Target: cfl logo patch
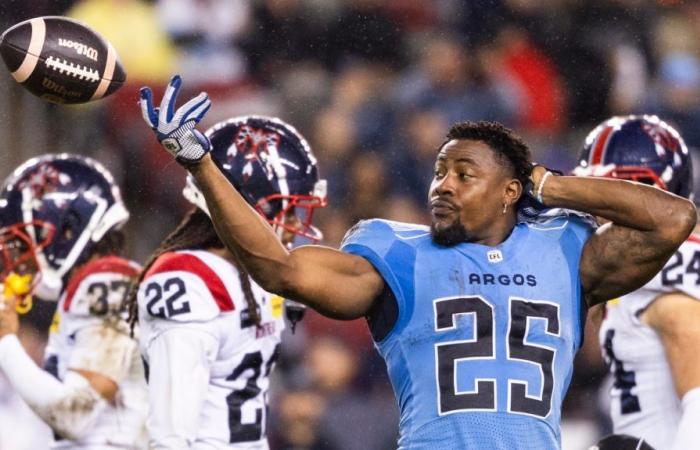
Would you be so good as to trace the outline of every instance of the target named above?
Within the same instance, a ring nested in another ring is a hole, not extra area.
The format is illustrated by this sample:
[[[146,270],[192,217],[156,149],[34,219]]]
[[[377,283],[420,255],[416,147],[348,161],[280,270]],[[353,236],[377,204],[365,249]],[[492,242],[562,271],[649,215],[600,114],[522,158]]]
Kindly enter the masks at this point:
[[[500,250],[492,250],[487,253],[487,258],[490,264],[491,263],[497,263],[502,261],[503,260],[503,256]]]
[[[166,150],[172,153],[177,153],[180,149],[181,151],[181,147],[176,139],[172,138],[164,139],[161,143]]]

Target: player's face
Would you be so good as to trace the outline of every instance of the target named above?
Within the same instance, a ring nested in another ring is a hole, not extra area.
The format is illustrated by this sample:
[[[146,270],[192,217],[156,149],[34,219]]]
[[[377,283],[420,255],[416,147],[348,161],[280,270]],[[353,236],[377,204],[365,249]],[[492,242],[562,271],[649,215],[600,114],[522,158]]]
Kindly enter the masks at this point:
[[[503,219],[503,209],[504,189],[511,178],[504,167],[496,159],[496,154],[488,145],[480,141],[468,140],[451,140],[439,152],[435,165],[434,175],[429,194],[429,203],[432,220],[431,230],[434,242],[444,245],[455,245],[463,241],[480,242],[486,238],[489,230],[495,222]]]

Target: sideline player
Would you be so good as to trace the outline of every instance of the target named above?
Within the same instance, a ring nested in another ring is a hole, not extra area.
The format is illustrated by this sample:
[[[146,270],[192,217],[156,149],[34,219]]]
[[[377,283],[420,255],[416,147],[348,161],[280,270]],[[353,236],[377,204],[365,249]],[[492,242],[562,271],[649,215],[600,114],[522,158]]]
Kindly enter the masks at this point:
[[[14,388],[26,402],[55,432],[54,449],[80,448],[85,449],[138,448],[144,444],[147,401],[143,372],[136,341],[130,338],[127,324],[122,316],[125,297],[131,278],[138,274],[139,266],[120,257],[123,240],[120,228],[130,217],[110,173],[96,161],[82,156],[62,154],[41,156],[24,162],[4,184],[0,193],[0,247],[3,281],[10,272],[33,275],[35,282],[33,293],[43,299],[58,302],[54,325],[45,354],[45,372],[36,366],[17,340],[18,320],[13,298],[3,298],[0,310],[0,367]]]
[[[284,299],[266,292],[250,279],[234,256],[219,239],[209,217],[206,202],[189,176],[184,195],[195,206],[153,254],[147,264],[138,289],[138,313],[141,335],[141,351],[148,368],[150,407],[148,424],[151,448],[230,448],[267,449],[266,426],[268,411],[267,399],[270,373],[278,356],[281,333],[284,327]],[[258,116],[248,116],[231,119],[214,126],[206,134],[213,144],[211,155],[224,176],[240,190],[259,215],[271,224],[283,244],[288,245],[299,235],[314,241],[322,237],[311,223],[314,209],[325,205],[325,180],[319,180],[315,159],[305,139],[292,127],[278,119]]]
[[[601,349],[614,381],[611,390],[611,416],[615,433],[632,435],[642,438],[657,450],[680,450],[700,448],[697,431],[700,420],[700,355],[697,350],[700,343],[700,234],[691,234],[657,275],[641,289],[606,303],[599,335]],[[693,192],[691,162],[685,143],[677,131],[655,116],[612,117],[598,126],[587,137],[575,175],[610,177],[642,182],[689,199]]]
[[[304,303],[333,318],[351,319],[367,316],[379,352],[384,356],[401,411],[399,447],[405,449],[491,448],[496,449],[556,449],[560,447],[560,408],[570,379],[574,354],[580,343],[585,304],[594,305],[636,289],[651,278],[691,232],[697,220],[693,203],[655,188],[622,180],[555,176],[542,167],[532,167],[528,148],[517,136],[497,123],[468,121],[454,125],[438,150],[430,193],[431,227],[376,219],[358,223],[346,236],[342,251],[320,246],[304,246],[288,251],[218,169],[208,154],[209,144],[194,128],[196,121],[174,122],[172,113],[180,79],[175,76],[162,100],[158,122],[147,87],[142,90],[143,113],[165,148],[191,172],[205,198],[221,239],[264,289]],[[526,222],[518,221],[518,204],[527,183],[532,183],[534,196],[549,207],[572,208],[611,221],[593,233],[593,226],[578,214],[558,209]],[[186,112],[207,96],[203,93],[180,108]]]

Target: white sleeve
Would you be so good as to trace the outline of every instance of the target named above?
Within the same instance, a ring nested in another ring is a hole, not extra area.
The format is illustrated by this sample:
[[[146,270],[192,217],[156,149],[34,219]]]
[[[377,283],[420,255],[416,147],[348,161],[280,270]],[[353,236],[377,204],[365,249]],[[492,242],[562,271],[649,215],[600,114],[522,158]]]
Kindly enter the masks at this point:
[[[700,386],[687,392],[682,399],[682,415],[671,450],[684,450],[697,448],[700,434],[698,428],[698,424],[700,424]]]
[[[106,405],[106,401],[93,389],[85,377],[69,370],[63,383],[38,367],[25,351],[15,335],[7,335],[0,340],[0,367],[14,388],[31,409],[59,434],[70,440],[78,440],[87,432]]]
[[[149,416],[147,424],[150,437],[150,449],[187,449],[194,444],[197,434],[200,415],[207,392],[210,376],[210,365],[215,359],[218,347],[217,337],[203,330],[184,325],[172,327],[161,333],[149,342],[146,350],[148,363]]]
[[[117,324],[103,323],[81,329],[75,333],[75,345],[67,365],[68,369],[79,369],[97,373],[107,377],[118,384],[123,380],[128,373],[132,363],[134,352],[138,351],[136,341],[129,336],[127,330],[120,330]]]

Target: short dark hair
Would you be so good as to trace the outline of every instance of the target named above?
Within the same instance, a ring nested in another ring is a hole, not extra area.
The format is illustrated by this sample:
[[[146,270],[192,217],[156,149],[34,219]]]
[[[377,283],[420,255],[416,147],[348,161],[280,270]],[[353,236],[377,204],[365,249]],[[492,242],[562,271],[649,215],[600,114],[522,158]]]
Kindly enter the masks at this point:
[[[446,134],[446,140],[438,147],[439,152],[450,140],[463,139],[481,141],[488,145],[496,154],[498,161],[512,170],[513,176],[521,182],[524,188],[528,185],[532,169],[531,154],[529,149],[522,139],[511,130],[496,122],[482,121],[475,122],[469,121],[455,123]]]

